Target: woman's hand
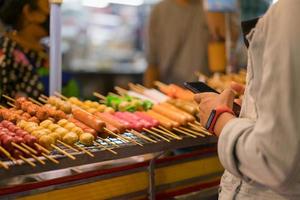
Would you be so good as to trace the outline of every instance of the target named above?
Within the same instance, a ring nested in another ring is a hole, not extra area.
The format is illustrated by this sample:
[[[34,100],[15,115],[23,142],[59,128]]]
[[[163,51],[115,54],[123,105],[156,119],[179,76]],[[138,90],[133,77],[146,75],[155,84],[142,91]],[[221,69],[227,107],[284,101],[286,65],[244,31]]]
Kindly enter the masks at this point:
[[[210,115],[212,110],[219,106],[226,106],[232,109],[233,105],[234,97],[235,96],[233,90],[229,89],[225,89],[221,94],[209,93],[204,93],[196,94],[195,96],[195,100],[199,105],[199,110],[200,120],[201,124],[205,126]],[[228,113],[223,113],[218,119],[216,124],[215,127],[215,134],[218,136],[221,132],[223,128],[229,120],[230,120],[236,117]]]
[[[239,98],[234,100],[234,102],[240,105],[241,107],[243,99],[243,95],[245,91],[245,85],[237,83],[238,82],[231,82],[231,85],[230,86],[233,91],[235,91],[235,93],[239,95]]]

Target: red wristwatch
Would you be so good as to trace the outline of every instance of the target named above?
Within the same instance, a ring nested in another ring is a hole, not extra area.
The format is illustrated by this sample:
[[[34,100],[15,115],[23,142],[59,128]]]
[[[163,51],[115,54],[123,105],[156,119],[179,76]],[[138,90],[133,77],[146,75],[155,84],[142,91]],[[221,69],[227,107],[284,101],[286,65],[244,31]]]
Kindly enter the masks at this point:
[[[218,108],[212,110],[205,127],[209,132],[215,135],[214,130],[215,125],[220,115],[226,112],[231,114],[234,115],[236,114],[233,111],[233,110],[226,106],[221,106],[217,107]]]

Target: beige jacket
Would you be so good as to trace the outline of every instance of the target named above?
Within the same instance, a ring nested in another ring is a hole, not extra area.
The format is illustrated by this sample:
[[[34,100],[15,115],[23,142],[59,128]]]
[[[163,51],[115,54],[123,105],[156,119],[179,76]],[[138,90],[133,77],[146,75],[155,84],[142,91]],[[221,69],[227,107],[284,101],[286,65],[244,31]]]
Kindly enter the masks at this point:
[[[240,118],[230,121],[224,128],[218,142],[218,151],[220,160],[226,170],[222,178],[219,199],[224,200],[231,199],[254,200],[300,199],[300,0],[279,0],[277,4],[273,5],[248,36],[251,41],[248,54],[248,66],[247,85]]]

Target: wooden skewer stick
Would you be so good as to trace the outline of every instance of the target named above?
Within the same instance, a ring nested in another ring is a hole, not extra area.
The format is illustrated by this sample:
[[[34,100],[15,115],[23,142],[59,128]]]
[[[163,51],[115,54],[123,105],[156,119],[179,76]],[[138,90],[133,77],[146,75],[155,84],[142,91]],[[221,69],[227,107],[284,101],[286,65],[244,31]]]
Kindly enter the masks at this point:
[[[100,144],[96,142],[94,142],[94,145],[104,149],[105,150],[106,150],[116,155],[117,155],[117,152],[114,151],[109,148],[105,147],[105,146]]]
[[[138,137],[153,143],[157,143],[158,142],[154,140],[136,131],[132,129],[133,130],[125,130],[127,131]]]
[[[157,137],[162,139],[163,140],[168,141],[166,142],[170,142],[170,140],[152,131],[147,129],[143,128],[143,130]]]
[[[144,90],[148,89],[148,88],[140,84],[136,84],[136,86],[137,86]]]
[[[115,89],[121,96],[125,94],[127,94],[127,90],[124,89],[117,86],[116,85]]]
[[[25,162],[33,167],[36,167],[36,165],[32,162],[21,155],[18,157]]]
[[[51,152],[39,144],[37,143],[33,144],[42,151],[47,154],[50,154]]]
[[[154,84],[159,87],[166,87],[167,85],[159,81],[155,81]]]
[[[100,94],[101,93],[94,92],[93,94],[94,96],[100,98],[98,99],[106,100],[106,97]]]
[[[40,153],[49,160],[56,164],[59,164],[59,161],[51,157],[44,153]]]
[[[196,124],[202,127],[202,124],[197,121],[195,121],[195,125]]]
[[[36,155],[39,153],[34,149],[24,143],[21,143],[22,146],[32,153]]]
[[[119,145],[112,142],[108,139],[109,140],[104,140],[104,142],[105,142],[115,147],[116,148],[121,147]],[[100,140],[103,141],[102,139]]]
[[[23,152],[32,157],[37,161],[42,164],[45,165],[45,162],[43,161],[39,158],[33,154],[28,150],[21,146],[13,142],[11,144],[18,149]]]
[[[43,104],[30,97],[28,99],[32,102],[36,104],[36,105],[43,106]]]
[[[192,126],[199,129],[207,131],[206,130],[202,125],[195,124],[197,123],[193,124],[194,123],[188,123],[189,126]]]
[[[8,105],[14,108],[15,106],[15,105],[9,102],[7,102]]]
[[[0,160],[0,164],[4,169],[8,170],[9,168],[7,164],[1,161]]]
[[[13,101],[11,102],[15,102],[15,98],[14,100],[13,98],[3,94],[2,96],[8,100]]]
[[[122,136],[113,132],[106,128],[104,128],[105,131],[110,134],[120,139],[121,140],[123,140],[125,142],[131,142]]]
[[[158,126],[159,128],[172,135],[179,137],[179,136],[175,134],[169,130],[162,126]]]
[[[80,146],[75,144],[75,145],[79,150],[92,157],[95,157],[94,154],[91,153],[91,152]]]
[[[121,97],[121,96],[115,93],[111,92],[109,92],[108,95],[111,95],[117,97]]]
[[[52,147],[55,149],[69,158],[73,160],[77,159],[72,155],[58,147],[53,144],[51,144],[51,148]]]
[[[55,92],[55,95],[61,98],[66,101],[69,99],[65,96],[57,92]]]
[[[14,162],[18,164],[19,164],[14,157],[12,157],[10,153],[5,149],[1,146],[0,147],[0,151],[7,157]]]
[[[40,97],[38,98],[42,103],[46,104],[47,102],[48,101]]]
[[[144,146],[142,144],[138,142],[131,138],[125,136],[124,138],[125,138],[131,142],[137,145],[142,146]]]
[[[173,128],[174,130],[183,134],[186,135],[190,136],[195,138],[195,136],[190,133],[177,128]]]
[[[40,97],[45,98],[43,99],[48,99],[48,96],[41,94]]]
[[[67,144],[60,140],[57,140],[58,143],[76,152],[78,152],[80,151],[76,149],[70,145]]]
[[[205,128],[198,126],[194,124],[189,124],[192,129],[205,134],[208,135],[210,135],[211,137],[212,134],[208,132]]]
[[[152,128],[152,130],[156,131],[170,137],[174,139],[181,140],[182,140],[182,138],[178,136],[176,136],[172,134],[170,134],[166,132],[156,128]]]
[[[181,130],[186,131],[193,134],[201,137],[205,137],[206,136],[200,133],[186,128],[182,127],[180,127]]]
[[[24,149],[25,148],[34,154],[38,154],[36,150],[35,150],[29,146],[23,143],[20,144],[23,145]],[[55,163],[56,164],[60,163],[59,162],[53,158],[52,158],[44,153],[43,151],[41,154],[42,155],[49,160]]]

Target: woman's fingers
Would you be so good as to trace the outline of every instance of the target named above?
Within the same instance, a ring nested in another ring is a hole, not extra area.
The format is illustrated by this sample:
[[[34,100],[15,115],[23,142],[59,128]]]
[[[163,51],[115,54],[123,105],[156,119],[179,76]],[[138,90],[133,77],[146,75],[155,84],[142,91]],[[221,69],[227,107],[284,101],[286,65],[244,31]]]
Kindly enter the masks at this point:
[[[233,90],[240,95],[244,94],[245,89],[245,85],[237,83],[238,82],[231,82],[230,86],[232,90]]]

